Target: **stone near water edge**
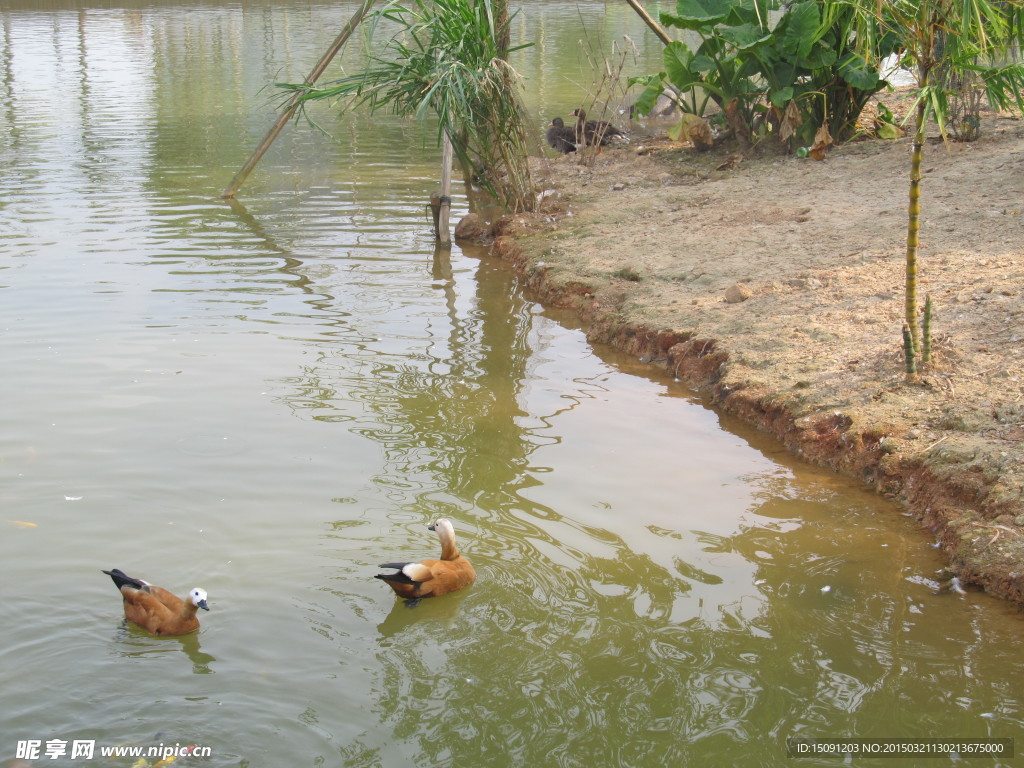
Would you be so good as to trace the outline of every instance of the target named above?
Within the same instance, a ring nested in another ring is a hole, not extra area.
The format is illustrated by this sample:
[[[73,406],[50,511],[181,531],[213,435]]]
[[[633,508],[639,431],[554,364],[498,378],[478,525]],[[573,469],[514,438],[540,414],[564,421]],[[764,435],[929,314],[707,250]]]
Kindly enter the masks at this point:
[[[485,241],[490,239],[491,235],[491,231],[490,227],[486,221],[476,213],[469,213],[462,218],[455,227],[454,235],[456,239],[478,241]]]
[[[725,302],[734,304],[745,301],[753,296],[753,293],[749,287],[740,283],[736,283],[728,288],[725,292]]]

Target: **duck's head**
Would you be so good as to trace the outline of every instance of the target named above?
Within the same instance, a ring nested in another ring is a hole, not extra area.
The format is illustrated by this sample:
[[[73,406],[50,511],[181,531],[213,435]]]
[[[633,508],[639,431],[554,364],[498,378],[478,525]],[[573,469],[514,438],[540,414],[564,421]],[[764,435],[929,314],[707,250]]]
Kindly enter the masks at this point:
[[[561,117],[556,117],[551,120],[551,125],[557,128],[564,128],[564,122]]]
[[[204,610],[209,610],[207,602],[207,591],[197,587],[192,589],[189,594],[190,599],[193,605]]]
[[[447,518],[440,518],[428,527],[429,530],[437,532],[439,538],[443,539],[447,537],[450,538],[454,538],[454,529],[452,524]]]
[[[454,529],[451,522],[447,519],[443,518],[439,518],[433,524],[429,526],[430,530],[435,531],[440,541],[442,550],[441,557],[442,560],[452,560],[460,556],[455,541]]]

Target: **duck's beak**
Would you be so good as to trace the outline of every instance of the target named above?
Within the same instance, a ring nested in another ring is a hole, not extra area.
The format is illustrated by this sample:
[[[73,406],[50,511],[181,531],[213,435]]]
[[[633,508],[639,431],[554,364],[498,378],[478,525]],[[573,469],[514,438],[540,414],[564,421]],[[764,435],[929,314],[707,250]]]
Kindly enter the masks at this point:
[[[209,611],[209,608],[206,600],[202,600],[197,603],[197,607],[198,607],[204,610]]]

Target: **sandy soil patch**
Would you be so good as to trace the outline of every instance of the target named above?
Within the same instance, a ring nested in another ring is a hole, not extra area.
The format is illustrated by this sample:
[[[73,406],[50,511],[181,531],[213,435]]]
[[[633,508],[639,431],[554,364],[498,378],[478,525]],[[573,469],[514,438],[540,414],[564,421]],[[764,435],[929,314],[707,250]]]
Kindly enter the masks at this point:
[[[672,370],[694,386],[711,391],[719,405],[778,435],[794,452],[853,475],[906,504],[941,541],[961,579],[1024,604],[1024,121],[988,114],[979,141],[963,144],[928,143],[924,166],[919,292],[934,299],[935,362],[914,385],[905,383],[900,350],[910,139],[859,141],[836,147],[823,162],[755,151],[744,157],[726,152],[701,153],[663,138],[634,137],[628,147],[604,151],[591,167],[571,155],[537,162],[538,184],[548,192],[544,212],[500,221],[496,251],[515,262],[543,301],[578,310],[595,340],[610,342]]]

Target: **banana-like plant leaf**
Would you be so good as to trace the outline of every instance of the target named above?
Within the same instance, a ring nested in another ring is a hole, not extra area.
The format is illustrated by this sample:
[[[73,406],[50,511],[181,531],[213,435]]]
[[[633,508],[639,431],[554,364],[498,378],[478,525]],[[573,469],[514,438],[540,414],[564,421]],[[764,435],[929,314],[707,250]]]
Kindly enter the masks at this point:
[[[792,5],[784,18],[786,27],[782,30],[776,30],[780,36],[780,44],[783,52],[802,58],[808,58],[824,30],[821,29],[821,19],[817,3],[809,0]]]
[[[723,27],[718,32],[722,37],[740,50],[750,50],[761,44],[772,40],[772,34],[764,32],[758,25],[749,23],[731,27]]]
[[[705,25],[714,25],[720,23],[726,19],[732,11],[734,3],[729,0],[677,0],[676,13],[679,18],[685,19],[689,22]]]
[[[648,115],[654,107],[658,98],[663,90],[663,82],[664,72],[657,75],[652,75],[644,77],[638,77],[630,78],[629,83],[631,85],[638,84],[646,86],[643,91],[634,103],[635,111],[641,115]]]
[[[712,58],[702,54],[699,54],[694,57],[690,65],[690,69],[694,72],[699,73],[707,73],[715,71],[716,67],[715,61]]]
[[[693,71],[694,55],[684,43],[677,41],[673,41],[664,48],[663,57],[667,76],[670,82],[678,88],[684,90],[699,82],[699,78]]]
[[[830,68],[834,65],[838,57],[836,51],[822,41],[820,44],[814,47],[806,58],[800,61],[800,64],[811,70],[820,70]]]
[[[838,65],[838,71],[841,77],[850,85],[861,90],[872,90],[878,86],[880,79],[877,71],[868,65],[865,59],[856,53],[848,52],[840,61]]]
[[[794,90],[792,86],[787,86],[779,90],[771,92],[770,100],[773,105],[780,108],[792,100],[794,94]]]
[[[879,138],[886,139],[894,139],[902,137],[904,135],[904,131],[894,124],[887,122],[881,122],[876,129],[876,134]]]

